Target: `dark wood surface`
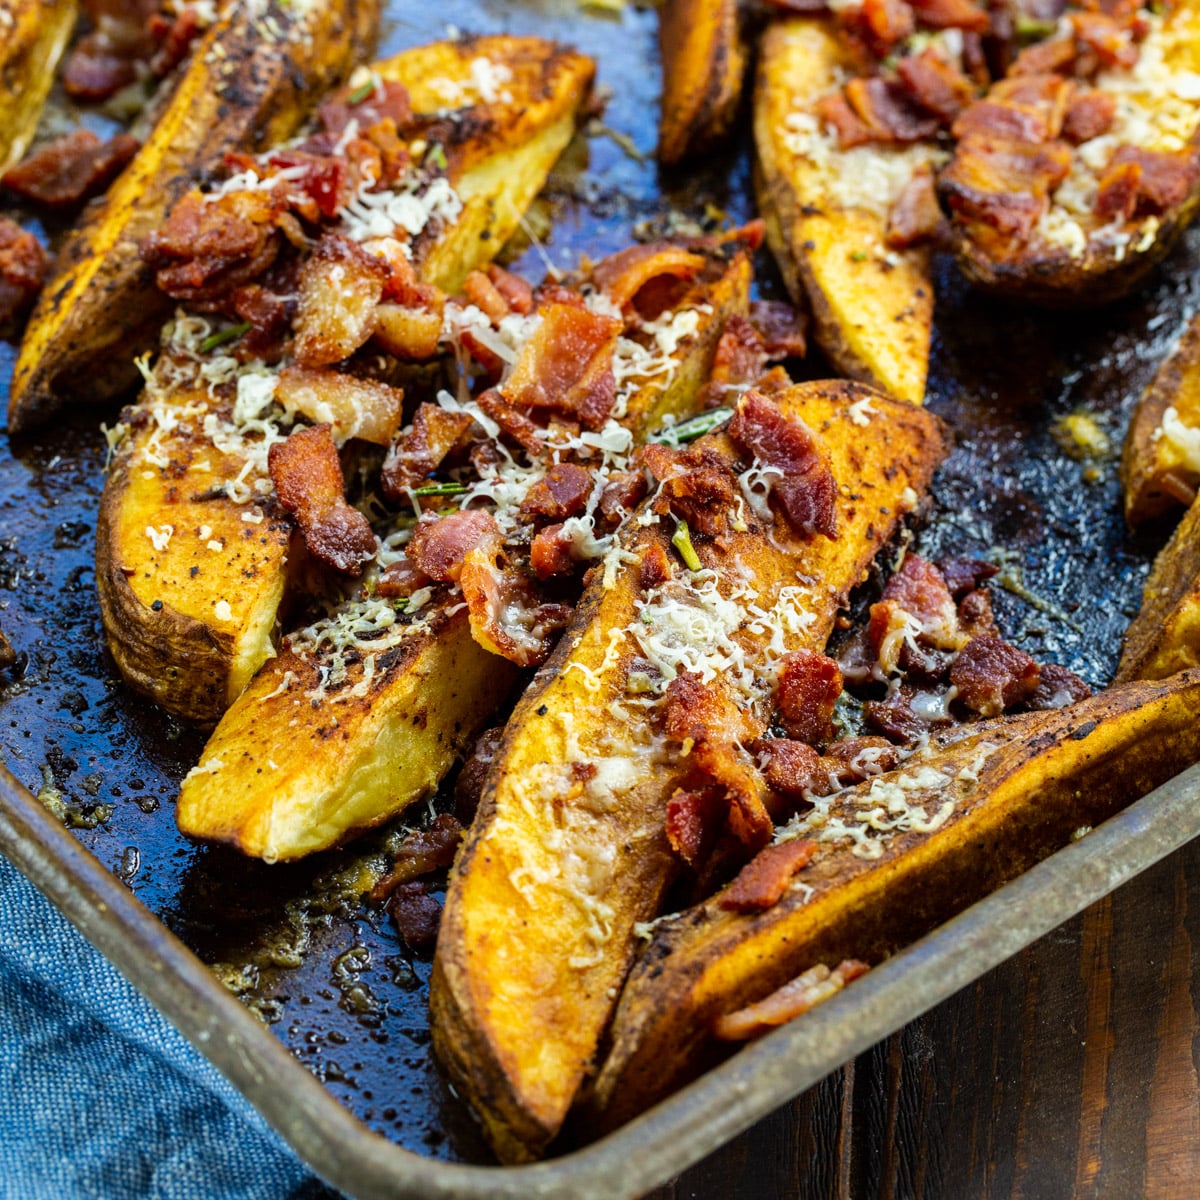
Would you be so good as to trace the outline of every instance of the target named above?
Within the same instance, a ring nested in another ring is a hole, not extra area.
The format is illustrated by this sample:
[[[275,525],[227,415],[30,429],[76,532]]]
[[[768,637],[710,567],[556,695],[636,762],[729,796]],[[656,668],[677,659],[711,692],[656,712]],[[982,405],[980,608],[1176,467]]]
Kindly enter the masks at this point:
[[[878,1197],[888,1200],[1057,1200],[1069,1197],[1163,1200],[1190,1200],[1200,1195],[1200,1022],[1197,1011],[1200,922],[1200,844],[1192,843],[865,1054],[662,1189],[648,1200],[715,1200],[733,1197],[821,1200]]]

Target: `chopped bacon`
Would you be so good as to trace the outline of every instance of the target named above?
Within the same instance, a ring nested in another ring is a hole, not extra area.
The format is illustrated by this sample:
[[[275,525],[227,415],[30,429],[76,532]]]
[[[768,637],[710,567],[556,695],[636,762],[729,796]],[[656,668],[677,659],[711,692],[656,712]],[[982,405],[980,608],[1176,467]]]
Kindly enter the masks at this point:
[[[469,273],[463,283],[463,293],[468,301],[483,312],[491,321],[498,322],[510,314],[508,302],[486,273],[476,270]]]
[[[463,835],[463,827],[455,817],[448,814],[438,814],[426,830],[415,830],[407,834],[398,848],[392,869],[371,891],[370,898],[377,902],[386,898],[399,886],[416,880],[435,871],[449,867],[452,863]]]
[[[387,268],[381,260],[364,251],[359,245],[339,235],[327,234],[320,239],[300,271],[298,311],[295,323],[296,334],[293,349],[297,361],[303,366],[323,366],[344,360],[368,341],[375,329],[377,307],[382,297]]]
[[[845,149],[865,144],[872,140],[873,135],[871,127],[857,116],[841,90],[827,93],[817,101],[816,110],[823,126],[832,127],[837,136],[840,148]]]
[[[914,619],[919,627],[918,635],[929,644],[939,649],[956,650],[964,643],[958,631],[956,606],[946,580],[936,566],[917,554],[908,554],[899,568],[893,574],[881,594],[881,602],[893,601]],[[880,643],[873,639],[872,644],[876,654],[880,654]]]
[[[859,782],[895,768],[901,761],[902,751],[885,738],[867,735],[840,739],[827,748],[822,758],[822,762],[833,782],[841,786]]]
[[[365,130],[390,118],[398,129],[403,129],[412,119],[412,110],[407,89],[400,83],[389,80],[381,80],[382,88],[376,86],[363,100],[352,104],[349,99],[355,91],[347,84],[321,103],[317,111],[318,119],[325,132],[332,135],[341,135],[352,120],[356,122],[359,130]]]
[[[149,63],[151,72],[159,78],[164,78],[177,68],[188,55],[193,41],[201,33],[199,16],[194,6],[186,5],[171,18],[162,13],[156,13],[151,16],[147,25],[148,32],[158,46]]]
[[[375,589],[375,595],[386,599],[403,598],[408,597],[432,582],[429,577],[407,558],[402,558],[389,565],[378,579]]]
[[[972,104],[963,111],[952,127],[953,135],[960,139],[972,134],[1034,144],[1044,143],[1059,136],[1075,87],[1074,83],[1055,74],[1025,75],[999,81],[990,90],[985,98]]]
[[[1089,697],[1092,693],[1091,687],[1077,675],[1068,669],[1057,664],[1041,664],[1038,687],[1027,701],[1030,708],[1040,710],[1061,708]]]
[[[530,564],[535,575],[543,581],[558,576],[569,575],[574,571],[576,563],[573,540],[563,533],[563,523],[556,523],[547,526],[534,535],[530,547]]]
[[[940,122],[915,106],[901,86],[878,77],[857,77],[846,84],[844,89],[846,98],[854,113],[869,128],[872,140],[885,143],[905,143],[925,140],[936,135]]]
[[[1089,141],[1108,132],[1114,120],[1116,108],[1116,96],[1111,93],[1094,89],[1076,93],[1069,105],[1063,123],[1062,134],[1066,140],[1076,145]]]
[[[902,56],[897,64],[897,75],[907,94],[915,103],[944,122],[952,121],[973,98],[974,90],[971,84],[957,68],[933,48],[927,48],[919,54]]]
[[[875,57],[886,58],[897,44],[907,39],[915,30],[913,10],[905,0],[862,0],[861,13],[856,23],[858,29],[864,34],[868,45]]]
[[[995,635],[982,635],[972,639],[960,652],[951,669],[950,679],[957,692],[957,699],[973,712],[985,717],[999,716],[1005,709],[1027,700],[1036,693],[1040,680],[1039,666],[1029,655]]]
[[[534,309],[534,295],[532,286],[521,276],[508,271],[492,262],[487,269],[487,276],[499,294],[503,297],[510,311],[523,315],[529,315]]]
[[[927,241],[936,235],[942,224],[942,214],[938,203],[933,173],[928,164],[922,164],[915,171],[891,205],[888,212],[885,240],[888,246],[895,249],[903,249]]]
[[[860,960],[844,960],[832,973],[824,964],[816,965],[760,1001],[718,1018],[712,1029],[717,1038],[728,1041],[743,1041],[760,1035],[805,1013],[843,989],[846,985],[867,972],[870,968]]]
[[[407,557],[430,578],[440,582],[459,582],[467,554],[476,548],[497,546],[500,540],[499,529],[492,514],[479,510],[469,509],[451,513],[439,518],[427,515],[417,524],[407,548]]]
[[[1200,165],[1189,152],[1178,154],[1146,150],[1125,144],[1117,149],[1100,180],[1096,206],[1097,215],[1114,217],[1121,208],[1110,208],[1116,180],[1136,181],[1136,203],[1134,211],[1139,215],[1160,214],[1182,203],[1196,186],[1200,176]],[[1136,174],[1130,171],[1131,166],[1137,168]]]
[[[1098,186],[1094,209],[1098,217],[1105,221],[1116,219],[1129,220],[1137,209],[1142,172],[1140,165],[1132,160],[1118,164],[1110,164],[1101,177]]]
[[[991,22],[988,12],[970,0],[908,0],[920,24],[935,28],[955,28],[972,33],[985,34],[990,30]]]
[[[767,368],[768,354],[762,337],[750,320],[735,313],[728,318],[714,354],[709,383],[705,386],[705,395],[714,406],[724,403],[729,392],[739,390],[758,381]]]
[[[663,729],[667,737],[682,743],[721,742],[731,744],[743,733],[750,733],[745,718],[723,689],[705,685],[696,673],[684,671],[671,681],[665,693],[662,710]]]
[[[387,908],[395,920],[401,937],[410,950],[419,951],[429,950],[436,942],[441,918],[441,906],[423,882],[413,881],[400,884],[392,892],[387,902]]]
[[[237,288],[229,295],[229,303],[238,319],[250,323],[252,327],[238,343],[237,351],[269,361],[277,361],[282,355],[282,341],[295,315],[296,303],[290,288],[279,292],[277,284],[251,283]]]
[[[508,402],[518,408],[549,409],[577,419],[589,429],[598,429],[607,418],[617,398],[611,364],[616,343],[623,327],[620,321],[577,307],[550,303],[539,308],[542,320],[525,345],[502,391]]]
[[[884,700],[869,700],[863,704],[863,717],[866,724],[893,741],[900,744],[911,742],[927,730],[929,723],[922,719],[913,707],[913,702],[919,694],[905,683],[892,690]]]
[[[401,503],[405,498],[407,489],[417,487],[437,470],[446,457],[463,444],[473,424],[472,416],[463,412],[452,412],[430,403],[421,403],[414,414],[412,424],[398,435],[390,447],[382,468],[381,477],[384,494],[392,503]]]
[[[639,567],[639,583],[642,590],[646,591],[662,585],[673,577],[675,568],[670,556],[660,543],[652,543],[644,550]]]
[[[1049,73],[1068,74],[1078,54],[1074,38],[1054,38],[1037,42],[1023,49],[1009,68],[1009,76],[1030,75],[1039,75]]]
[[[1101,12],[1071,12],[1070,19],[1078,46],[1095,55],[1101,66],[1131,68],[1138,62],[1139,50],[1134,39],[1134,30],[1129,23],[1123,23]]]
[[[69,97],[88,102],[104,101],[137,79],[137,61],[145,52],[145,46],[130,46],[119,44],[111,35],[111,28],[106,26],[89,33],[78,40],[72,49],[63,71],[63,87]]]
[[[217,198],[208,198],[195,191],[187,193],[172,209],[161,230],[150,234],[141,244],[141,257],[154,269],[157,286],[172,298],[188,302],[202,309],[217,308],[232,291],[258,277],[274,262],[280,246],[276,223],[279,213],[278,199],[268,190],[234,192]]]
[[[365,517],[345,501],[344,478],[329,424],[321,424],[313,427],[294,429],[286,441],[271,445],[268,456],[269,471],[281,505],[295,517],[310,554],[341,573],[356,575],[376,555],[376,539]]]
[[[538,426],[525,414],[513,407],[498,389],[488,389],[477,396],[476,401],[481,410],[499,425],[502,433],[533,454],[539,453],[543,447],[542,437],[545,431]]]
[[[355,437],[384,447],[391,441],[402,421],[404,393],[400,390],[378,381],[339,373],[334,370],[287,366],[280,373],[274,398],[290,414],[300,413],[312,421],[329,420],[336,440],[339,444]]]
[[[751,743],[750,749],[756,756],[768,787],[777,796],[790,803],[790,809],[785,811],[779,806],[772,807],[775,820],[785,819],[809,795],[826,795],[832,790],[830,774],[817,751],[809,743],[785,738],[763,738]]]
[[[572,610],[568,605],[539,603],[527,576],[507,561],[498,539],[470,550],[462,565],[461,585],[468,612],[473,637],[481,646],[523,667],[538,666],[548,656],[558,633],[570,619]]]
[[[796,839],[769,846],[762,850],[743,868],[730,886],[721,893],[718,901],[721,908],[740,913],[762,912],[775,905],[782,898],[795,874],[810,863],[818,848],[818,842]]]
[[[45,251],[35,237],[7,217],[0,217],[0,329],[10,329],[29,306],[41,287],[48,269],[48,261]]]
[[[749,321],[757,331],[769,360],[779,360],[787,358],[804,358],[807,348],[806,335],[808,323],[808,315],[786,301],[770,300],[755,300],[749,304]]]
[[[637,450],[635,460],[648,468],[661,484],[652,509],[661,516],[669,512],[688,522],[691,532],[712,538],[718,537],[727,530],[729,516],[737,491],[735,478],[724,458],[714,449],[704,446],[675,450],[656,444],[647,444]]]
[[[801,649],[784,655],[779,663],[776,701],[782,725],[790,738],[815,746],[827,741],[833,736],[832,715],[843,685],[842,673],[837,662],[821,653]]]
[[[752,389],[739,398],[735,414],[727,427],[730,438],[763,465],[782,471],[782,476],[771,476],[771,491],[789,525],[800,534],[820,534],[831,539],[837,536],[836,502],[837,486],[828,463],[814,434],[801,421],[785,417],[779,407]]]
[[[552,466],[545,476],[530,487],[520,506],[520,513],[556,521],[561,521],[578,514],[585,508],[594,484],[592,473],[582,466],[571,463],[560,463]]]
[[[504,735],[504,726],[496,726],[480,734],[459,773],[454,785],[455,812],[460,822],[465,826],[473,822],[491,766]]]
[[[959,599],[978,588],[982,583],[996,575],[1000,569],[995,565],[982,560],[960,557],[942,561],[939,565],[940,572],[947,587],[954,598]]]
[[[639,471],[615,471],[610,473],[602,491],[598,507],[601,516],[611,525],[616,526],[632,512],[645,496],[647,492],[647,486],[644,474]]]
[[[600,261],[593,268],[591,278],[593,283],[618,308],[623,309],[636,302],[638,294],[649,282],[665,275],[688,281],[693,279],[705,268],[706,262],[703,256],[668,242],[632,246]],[[644,316],[658,316],[646,312]]]
[[[673,793],[667,804],[665,828],[669,844],[690,868],[697,869],[708,855],[720,832],[727,803],[720,788],[709,786],[691,790],[680,788]]]
[[[963,597],[958,604],[959,627],[963,635],[970,638],[985,634],[998,634],[999,630],[996,623],[989,594],[983,590],[975,590]]]
[[[29,200],[49,208],[69,208],[103,192],[138,151],[140,142],[129,134],[119,134],[105,143],[87,129],[79,129],[46,145],[3,174],[3,182],[6,187]]]

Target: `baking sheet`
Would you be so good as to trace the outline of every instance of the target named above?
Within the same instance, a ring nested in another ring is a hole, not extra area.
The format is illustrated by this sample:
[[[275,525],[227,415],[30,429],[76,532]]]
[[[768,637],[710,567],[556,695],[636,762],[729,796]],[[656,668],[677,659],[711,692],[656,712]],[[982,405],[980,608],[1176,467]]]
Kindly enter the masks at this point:
[[[473,1124],[442,1083],[429,1058],[426,1008],[427,961],[408,956],[383,914],[360,905],[346,888],[364,865],[377,867],[386,833],[313,862],[268,868],[218,848],[198,848],[177,835],[170,809],[179,780],[198,756],[203,739],[127,691],[117,680],[103,646],[95,597],[92,546],[106,448],[97,426],[113,409],[76,415],[13,445],[0,438],[0,625],[21,655],[17,669],[0,674],[0,754],[18,780],[63,814],[72,834],[225,983],[262,1025],[349,1111],[394,1143],[439,1160],[488,1161]],[[1001,628],[1037,658],[1064,663],[1098,686],[1107,680],[1162,529],[1131,540],[1121,521],[1115,465],[1130,407],[1197,303],[1200,236],[1192,234],[1135,300],[1079,316],[1026,312],[978,297],[942,264],[929,404],[954,426],[959,443],[934,485],[938,505],[914,544],[929,556],[1006,548],[1016,556],[1005,576],[1022,595],[994,588]],[[599,60],[599,82],[613,90],[604,124],[624,138],[599,132],[574,144],[530,225],[553,232],[517,260],[531,274],[620,248],[676,211],[697,219],[719,210],[737,221],[753,214],[745,123],[738,146],[697,172],[658,174],[652,162],[658,83],[654,11],[631,8],[607,15],[556,3],[505,5],[455,0],[421,16],[396,4],[383,41],[387,52],[446,34],[445,21],[467,31],[535,32],[574,41]],[[1112,451],[1101,459],[1079,460],[1064,452],[1055,436],[1061,418],[1078,410],[1091,414],[1109,435]],[[762,295],[782,294],[774,269],[764,254],[758,264]],[[2,348],[0,378],[7,382],[13,351]],[[816,357],[804,369],[813,376],[825,373]]]

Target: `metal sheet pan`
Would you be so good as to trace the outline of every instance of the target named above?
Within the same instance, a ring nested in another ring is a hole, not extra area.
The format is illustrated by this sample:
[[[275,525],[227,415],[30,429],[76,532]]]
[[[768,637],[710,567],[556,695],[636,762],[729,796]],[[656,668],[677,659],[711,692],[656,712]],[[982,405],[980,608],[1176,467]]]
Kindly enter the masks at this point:
[[[1200,778],[1191,772],[878,970],[837,1001],[757,1045],[612,1138],[537,1169],[497,1172],[452,1165],[488,1161],[474,1126],[444,1086],[427,1053],[426,962],[407,955],[387,920],[349,895],[346,880],[377,859],[378,840],[304,864],[271,868],[186,842],[175,829],[170,806],[179,780],[198,755],[202,740],[120,686],[103,647],[94,593],[91,543],[105,455],[97,423],[112,414],[92,411],[14,444],[0,439],[0,623],[22,656],[16,671],[0,675],[0,756],[15,776],[0,778],[0,846],[234,1080],[323,1175],[351,1194],[635,1194],[693,1162],[760,1116],[1194,835]],[[1115,463],[1129,408],[1196,304],[1200,236],[1192,235],[1133,300],[1082,317],[1025,312],[980,298],[942,264],[929,404],[957,430],[957,447],[935,483],[938,504],[915,544],[932,556],[1007,547],[1018,556],[1024,582],[1044,607],[999,589],[996,608],[1004,631],[1037,657],[1064,663],[1098,685],[1106,682],[1162,530],[1130,540],[1121,521]],[[753,214],[745,124],[737,144],[696,171],[661,174],[603,133],[578,141],[556,173],[541,215],[553,217],[553,235],[518,261],[530,274],[619,248],[675,211],[695,218],[716,207],[737,221]],[[536,32],[574,41],[599,59],[600,82],[613,90],[605,123],[646,153],[654,146],[658,78],[652,10],[592,14],[570,3],[451,0],[433,13],[394,3],[384,51],[444,35],[447,20],[466,30]],[[1092,413],[1111,436],[1113,451],[1099,461],[1076,461],[1054,439],[1057,419],[1078,409]],[[777,276],[765,254],[758,263],[761,294],[781,294]],[[30,795],[37,793],[65,811],[69,833]],[[2,349],[0,382],[11,369],[11,349]],[[261,1086],[284,1071],[287,1088]],[[814,356],[809,373],[828,371]]]

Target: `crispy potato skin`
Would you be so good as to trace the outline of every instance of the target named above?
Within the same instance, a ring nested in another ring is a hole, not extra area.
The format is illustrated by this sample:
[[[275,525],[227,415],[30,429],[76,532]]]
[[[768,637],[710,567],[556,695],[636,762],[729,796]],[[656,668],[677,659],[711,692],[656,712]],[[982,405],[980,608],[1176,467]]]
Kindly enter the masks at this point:
[[[1064,709],[1003,719],[954,732],[955,743],[927,763],[950,777],[957,808],[933,834],[900,833],[887,843],[880,858],[866,861],[843,847],[824,845],[800,877],[814,892],[792,891],[766,912],[742,916],[722,909],[717,896],[660,927],[630,974],[614,1021],[611,1051],[588,1102],[592,1129],[610,1131],[730,1053],[710,1032],[714,1019],[760,999],[813,965],[854,957],[876,963],[1065,845],[1080,826],[1096,825],[1200,756],[1200,725],[1193,718],[1200,700],[1200,672],[1190,671],[1162,684],[1136,684],[1103,693]]]
[[[812,308],[815,338],[833,365],[845,376],[871,384],[902,400],[923,402],[932,329],[933,293],[929,251],[918,247],[881,258],[886,219],[866,210],[842,208],[827,195],[820,173],[786,146],[786,120],[798,99],[818,96],[834,85],[837,68],[851,65],[826,18],[802,17],[772,23],[762,39],[754,104],[754,127],[757,156],[755,178],[759,207],[767,223],[767,238],[793,299]]]
[[[244,3],[233,3],[198,43],[150,137],[98,206],[89,210],[61,248],[54,273],[44,288],[27,327],[14,370],[8,410],[9,429],[16,434],[40,424],[70,398],[102,403],[134,383],[133,357],[152,347],[173,302],[156,290],[152,274],[138,256],[141,239],[160,226],[172,204],[233,150],[257,151],[291,135],[324,90],[340,81],[368,50],[377,30],[380,0],[320,0],[306,26],[311,36],[281,43],[263,36]],[[271,14],[286,34],[297,22],[290,9],[272,4]]]
[[[611,634],[634,621],[640,590],[638,562],[621,566],[608,590],[596,571],[571,627],[521,700],[507,729],[450,884],[431,986],[434,1045],[455,1086],[477,1110],[494,1150],[506,1162],[536,1158],[556,1134],[590,1064],[633,952],[633,925],[655,915],[675,870],[664,827],[666,803],[682,771],[655,761],[655,737],[643,719],[621,722],[609,706],[625,695],[625,675],[635,653],[628,645],[610,654]],[[804,593],[813,620],[796,644],[822,648],[841,604],[900,521],[906,487],[922,493],[944,450],[939,424],[923,412],[848,382],[805,384],[781,394],[780,406],[821,432],[841,486],[838,504],[839,540],[815,539],[788,553],[773,548],[760,533],[730,534],[725,550],[704,547],[708,566],[738,560],[754,577],[763,607],[799,577],[821,580]],[[562,777],[573,760],[630,759],[633,765],[599,811]],[[624,547],[640,559],[652,545],[670,550],[668,527],[632,522]],[[854,426],[845,409],[866,396],[879,411],[868,430]],[[597,872],[582,898],[571,864]],[[732,444],[720,433],[707,443],[733,456]],[[590,919],[598,902],[607,913],[598,933]]]
[[[737,0],[666,0],[660,11],[659,42],[663,71],[663,88],[657,158],[665,165],[674,165],[709,149],[726,137],[737,113],[747,61],[747,49],[741,33]]]
[[[1192,504],[1165,547],[1160,551],[1145,585],[1142,607],[1126,632],[1116,678],[1118,682],[1163,679],[1183,669],[1200,666],[1200,503],[1200,499]]]
[[[282,597],[293,522],[273,503],[234,505],[223,496],[204,498],[215,487],[238,476],[241,459],[220,454],[202,434],[180,430],[163,441],[166,468],[148,459],[149,434],[132,435],[117,449],[103,495],[97,526],[97,582],[102,618],[112,654],[124,679],[177,717],[211,727],[270,653],[276,613]],[[204,392],[178,398],[180,407],[190,399],[202,409],[213,405]],[[243,521],[243,514],[262,518],[256,522]]]
[[[1193,427],[1200,426],[1200,317],[1193,320],[1168,358],[1163,362],[1151,383],[1140,397],[1126,437],[1121,467],[1126,519],[1132,527],[1162,515],[1178,506],[1181,500],[1163,487],[1173,473],[1184,483],[1193,487],[1200,482],[1194,471],[1188,468],[1176,447],[1160,434],[1164,414],[1168,407],[1174,407],[1183,423]]]
[[[70,37],[78,14],[76,0],[5,0],[0,5],[4,32],[0,47],[0,171],[6,170],[23,157],[34,135],[44,105],[52,85],[58,63]]]

